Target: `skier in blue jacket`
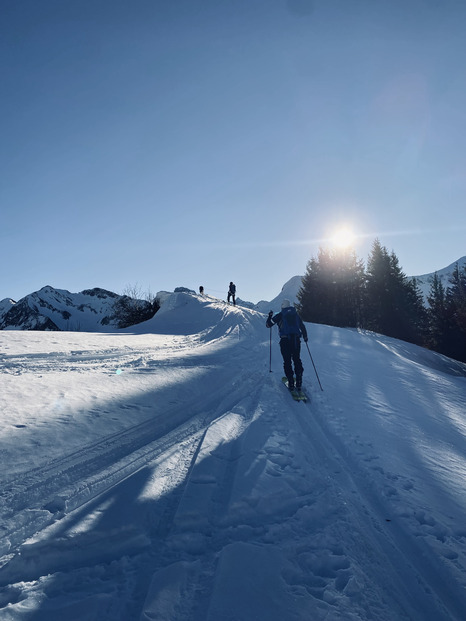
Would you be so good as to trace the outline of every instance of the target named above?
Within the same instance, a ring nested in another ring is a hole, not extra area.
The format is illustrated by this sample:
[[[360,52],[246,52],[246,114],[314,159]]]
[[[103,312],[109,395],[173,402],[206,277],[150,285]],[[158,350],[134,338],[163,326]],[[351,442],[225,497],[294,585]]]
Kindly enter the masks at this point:
[[[294,374],[296,378],[296,389],[300,391],[302,386],[303,366],[300,357],[300,338],[302,335],[304,342],[308,341],[307,331],[303,322],[297,312],[288,299],[283,299],[281,306],[281,311],[274,316],[271,310],[265,325],[271,329],[274,324],[278,325],[280,340],[280,348],[283,359],[283,368],[288,381],[288,386],[290,391],[295,389]]]

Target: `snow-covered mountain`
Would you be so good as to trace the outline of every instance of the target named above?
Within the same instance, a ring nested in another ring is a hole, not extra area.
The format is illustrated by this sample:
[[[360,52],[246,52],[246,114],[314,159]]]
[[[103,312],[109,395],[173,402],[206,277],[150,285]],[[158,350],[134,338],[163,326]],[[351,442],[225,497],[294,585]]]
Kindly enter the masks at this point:
[[[263,313],[267,313],[271,310],[278,312],[280,309],[281,303],[283,299],[289,299],[292,305],[297,302],[297,294],[302,284],[302,278],[304,277],[298,275],[293,277],[285,283],[285,284],[282,288],[280,293],[270,301],[261,301],[254,306],[255,310]]]
[[[307,404],[294,402],[281,383],[282,362],[275,328],[271,346],[261,313],[190,293],[166,294],[159,312],[149,321],[117,334],[5,331],[1,335],[0,376],[0,620],[5,621],[298,621],[463,621],[466,608],[466,365],[413,345],[368,332],[307,324],[310,348],[324,391],[320,390],[307,351],[303,348],[304,382],[311,399]]]
[[[15,305],[15,301],[10,298],[6,298],[0,301],[0,323],[1,325],[2,317]]]
[[[7,299],[0,302],[0,330],[32,330],[104,332],[114,330],[120,326],[115,304],[125,298],[112,292],[98,288],[86,290],[79,293],[71,293],[66,290],[56,289],[50,286],[46,286],[38,291],[28,295],[16,302]],[[150,304],[142,300],[137,302],[150,308]]]
[[[466,265],[466,255],[464,257],[444,268],[439,270],[436,272],[443,286],[447,289],[451,287],[450,281],[449,282],[457,263],[461,271]],[[409,277],[415,279],[425,299],[429,293],[434,273],[433,273]]]

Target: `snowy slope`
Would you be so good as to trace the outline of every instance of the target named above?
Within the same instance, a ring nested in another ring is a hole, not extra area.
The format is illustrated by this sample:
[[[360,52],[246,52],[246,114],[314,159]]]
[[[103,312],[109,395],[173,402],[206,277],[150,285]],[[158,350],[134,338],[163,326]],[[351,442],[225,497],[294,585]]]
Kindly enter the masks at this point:
[[[99,288],[90,289],[77,293],[72,293],[66,290],[57,289],[50,286],[46,286],[38,291],[24,297],[16,303],[7,299],[0,303],[0,329],[7,330],[31,330],[100,331],[114,331],[118,325],[114,304],[124,296]],[[139,305],[151,306],[148,302],[139,299]]]
[[[451,287],[450,278],[457,264],[458,264],[460,271],[466,266],[466,256],[442,269],[437,271],[437,274],[444,288],[448,289]],[[434,273],[430,273],[412,277],[409,278],[415,278],[418,285],[425,298],[429,294],[431,285],[433,279]]]
[[[297,301],[297,294],[302,285],[302,276],[294,276],[284,284],[279,294],[269,302],[267,301],[261,301],[254,306],[255,310],[264,313],[268,313],[271,309],[275,312],[280,309],[282,300],[286,298],[290,301],[293,306]]]
[[[11,298],[6,298],[0,301],[0,319],[1,321],[1,317],[9,311],[15,303]]]
[[[256,621],[383,620],[460,621],[466,609],[466,366],[415,346],[375,334],[308,324],[310,347],[325,392],[319,390],[308,354],[304,349],[305,381],[312,402],[294,403],[283,387],[277,335],[273,334],[272,369],[269,373],[269,331],[264,327],[265,317],[257,312],[187,293],[169,295],[155,318],[121,334],[1,331],[0,382],[1,529],[0,534],[0,620],[95,621]]]

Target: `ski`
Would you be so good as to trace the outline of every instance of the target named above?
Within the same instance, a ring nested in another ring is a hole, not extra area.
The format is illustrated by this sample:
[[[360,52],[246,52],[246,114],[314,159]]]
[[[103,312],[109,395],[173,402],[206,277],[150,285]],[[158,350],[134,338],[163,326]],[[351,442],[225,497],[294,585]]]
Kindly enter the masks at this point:
[[[302,389],[298,390],[295,388],[296,389],[290,391],[288,387],[288,381],[286,377],[283,377],[282,380],[283,383],[290,394],[295,401],[301,401],[305,402],[309,399],[308,398],[306,394]]]

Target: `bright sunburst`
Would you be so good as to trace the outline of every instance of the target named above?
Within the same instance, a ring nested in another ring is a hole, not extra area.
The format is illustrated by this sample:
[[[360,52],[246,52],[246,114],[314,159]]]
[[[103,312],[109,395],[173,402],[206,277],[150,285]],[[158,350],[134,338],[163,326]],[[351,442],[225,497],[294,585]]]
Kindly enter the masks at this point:
[[[335,232],[331,238],[331,242],[333,246],[339,248],[344,249],[349,247],[353,244],[355,240],[355,236],[352,230],[348,227],[342,227],[335,231]]]

